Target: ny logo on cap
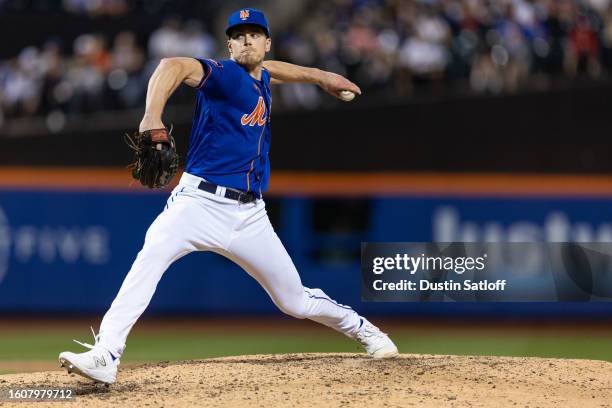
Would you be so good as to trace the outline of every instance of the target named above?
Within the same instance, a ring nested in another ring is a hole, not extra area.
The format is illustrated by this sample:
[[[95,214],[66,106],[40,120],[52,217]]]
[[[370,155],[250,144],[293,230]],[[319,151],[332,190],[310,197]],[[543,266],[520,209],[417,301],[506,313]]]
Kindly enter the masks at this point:
[[[245,20],[249,18],[249,10],[245,10],[240,10],[240,18],[241,20]]]

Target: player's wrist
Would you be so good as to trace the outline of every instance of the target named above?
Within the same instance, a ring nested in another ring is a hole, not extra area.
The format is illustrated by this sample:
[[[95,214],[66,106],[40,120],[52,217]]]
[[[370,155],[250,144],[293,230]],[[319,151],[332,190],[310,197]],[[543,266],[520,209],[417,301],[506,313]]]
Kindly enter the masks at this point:
[[[310,74],[310,78],[311,82],[321,87],[323,87],[325,83],[325,74],[326,72],[320,69],[316,68],[311,68]]]
[[[156,129],[160,129],[165,127],[160,117],[156,115],[153,115],[145,113],[145,114],[139,126],[139,131],[142,132],[147,130]]]

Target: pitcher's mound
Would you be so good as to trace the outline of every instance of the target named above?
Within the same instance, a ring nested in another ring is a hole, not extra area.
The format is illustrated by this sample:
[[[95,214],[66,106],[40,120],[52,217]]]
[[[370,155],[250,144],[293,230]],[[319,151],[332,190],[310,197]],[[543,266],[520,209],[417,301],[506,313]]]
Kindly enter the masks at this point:
[[[47,388],[70,387],[76,389],[77,407],[92,407],[113,405],[135,407],[144,405],[171,407],[206,406],[265,407],[323,406],[327,407],[358,406],[376,407],[381,406],[491,406],[495,407],[516,406],[557,407],[561,406],[592,407],[612,406],[612,363],[588,360],[467,356],[404,355],[391,360],[373,360],[357,354],[288,354],[243,356],[171,363],[165,362],[120,369],[117,383],[107,388],[102,384],[95,385],[81,377],[57,371],[0,376],[0,389]],[[5,399],[0,406],[11,406]],[[23,407],[22,403],[15,403],[14,407]]]

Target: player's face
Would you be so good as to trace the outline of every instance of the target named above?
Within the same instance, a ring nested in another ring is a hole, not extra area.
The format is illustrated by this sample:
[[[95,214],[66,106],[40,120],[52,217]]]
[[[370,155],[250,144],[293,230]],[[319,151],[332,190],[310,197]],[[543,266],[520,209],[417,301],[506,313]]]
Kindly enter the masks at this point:
[[[228,41],[228,47],[231,58],[240,64],[248,68],[252,68],[262,63],[266,52],[270,51],[271,41],[266,35],[263,29],[256,26],[244,25],[236,28],[230,33],[230,37]]]

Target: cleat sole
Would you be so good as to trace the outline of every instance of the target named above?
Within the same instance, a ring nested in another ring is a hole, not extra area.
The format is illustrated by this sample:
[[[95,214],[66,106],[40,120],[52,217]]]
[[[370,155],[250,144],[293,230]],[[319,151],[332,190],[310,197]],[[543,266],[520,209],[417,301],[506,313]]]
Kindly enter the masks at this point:
[[[68,374],[72,375],[73,374],[77,374],[83,377],[91,380],[98,383],[104,383],[108,388],[111,383],[107,383],[103,381],[94,378],[90,376],[82,371],[68,360],[64,358],[60,358],[60,362],[63,366],[68,365],[67,370]]]
[[[393,350],[383,351],[378,351],[372,354],[373,359],[384,359],[398,357],[399,353],[397,349]]]

